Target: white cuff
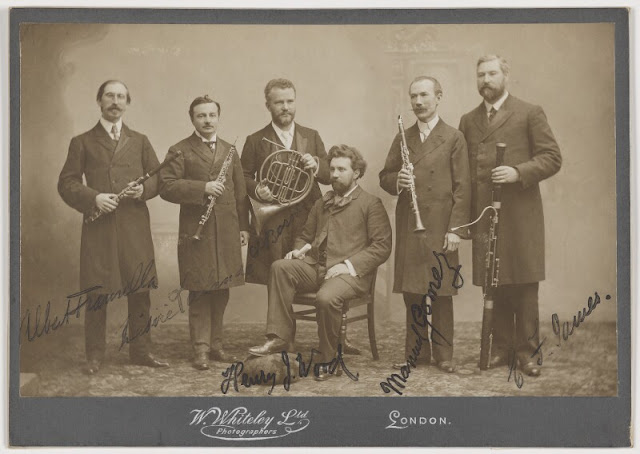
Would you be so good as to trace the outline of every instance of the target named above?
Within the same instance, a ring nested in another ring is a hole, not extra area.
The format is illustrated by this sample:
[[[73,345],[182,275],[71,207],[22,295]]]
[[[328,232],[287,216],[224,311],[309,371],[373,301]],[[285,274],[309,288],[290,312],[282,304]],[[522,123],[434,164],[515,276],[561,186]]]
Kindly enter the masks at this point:
[[[344,262],[346,265],[348,269],[351,276],[356,277],[359,275],[357,273],[351,262],[347,259]]]

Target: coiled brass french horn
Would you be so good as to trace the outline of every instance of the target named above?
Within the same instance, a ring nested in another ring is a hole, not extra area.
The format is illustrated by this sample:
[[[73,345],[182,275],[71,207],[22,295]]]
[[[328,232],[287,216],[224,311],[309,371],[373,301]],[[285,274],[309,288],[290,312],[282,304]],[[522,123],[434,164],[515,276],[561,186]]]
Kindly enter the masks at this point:
[[[249,197],[252,209],[253,222],[259,236],[265,223],[271,216],[284,209],[294,205],[305,199],[311,190],[315,179],[313,171],[304,169],[303,156],[300,152],[285,148],[271,153],[262,164],[259,174],[259,185],[268,186],[274,199],[270,202],[262,202]],[[317,163],[318,158],[314,157]]]

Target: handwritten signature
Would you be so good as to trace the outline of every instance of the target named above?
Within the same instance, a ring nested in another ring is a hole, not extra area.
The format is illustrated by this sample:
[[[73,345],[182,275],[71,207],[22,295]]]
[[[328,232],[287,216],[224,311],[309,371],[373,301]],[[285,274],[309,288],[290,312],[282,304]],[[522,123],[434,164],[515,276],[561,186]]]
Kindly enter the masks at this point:
[[[257,257],[260,253],[263,247],[268,249],[270,244],[276,243],[278,240],[288,227],[292,225],[294,218],[303,212],[303,210],[297,206],[295,206],[290,216],[286,218],[274,229],[265,229],[258,239],[257,244],[251,244],[248,249],[249,255],[253,258]]]
[[[303,378],[307,377],[312,370],[316,378],[324,371],[332,375],[337,372],[336,371],[339,366],[349,378],[354,381],[358,381],[359,377],[359,373],[354,374],[349,370],[344,362],[342,345],[338,344],[336,357],[329,362],[313,362],[314,354],[321,354],[316,349],[312,349],[308,365],[305,362],[301,353],[297,353],[296,360],[298,364],[297,376],[292,372],[289,357],[286,351],[281,351],[281,357],[285,367],[285,375],[282,380],[285,391],[289,391],[292,381],[297,377]],[[222,373],[223,378],[220,388],[223,394],[226,394],[231,388],[237,392],[239,391],[239,385],[248,388],[255,385],[271,384],[271,387],[268,392],[270,396],[278,381],[276,372],[266,372],[263,370],[251,375],[244,372],[244,363],[239,361],[232,364]]]
[[[432,251],[433,254],[438,262],[438,267],[432,267],[431,272],[434,279],[429,281],[427,294],[424,295],[421,304],[413,304],[411,308],[413,321],[411,328],[416,335],[416,344],[412,349],[412,353],[407,357],[406,364],[400,368],[400,374],[394,373],[387,377],[386,381],[380,382],[381,389],[387,394],[392,391],[399,395],[403,394],[400,389],[404,389],[407,381],[413,368],[417,368],[417,360],[422,349],[423,341],[429,341],[429,339],[423,336],[419,331],[416,325],[422,328],[429,326],[431,329],[431,341],[435,344],[439,345],[439,341],[435,339],[434,333],[436,335],[449,345],[451,344],[428,320],[427,316],[431,314],[432,310],[431,305],[427,303],[427,299],[435,300],[438,296],[437,292],[442,286],[444,268],[441,259],[443,259],[447,269],[454,271],[451,286],[456,289],[462,288],[464,280],[460,271],[463,265],[453,266],[449,263],[445,254]]]
[[[589,296],[587,302],[587,307],[579,310],[573,318],[572,324],[568,321],[561,323],[557,313],[552,314],[551,321],[552,329],[557,338],[557,342],[556,347],[560,347],[569,340],[570,336],[574,334],[574,330],[578,328],[593,312],[601,302],[600,295],[596,291],[593,297]],[[517,368],[517,360],[515,351],[511,350],[509,354],[508,366],[509,370],[507,381],[511,381],[512,376],[518,388],[522,388],[524,384],[524,376]],[[543,354],[542,347],[546,340],[546,336],[540,342],[530,357],[532,359],[537,357],[536,362],[538,366],[543,366]],[[527,339],[531,340],[538,334],[538,323],[536,319],[536,331]],[[607,294],[604,299],[611,300],[611,295]],[[555,352],[551,351],[546,356],[550,356]]]
[[[20,331],[24,328],[29,342],[55,331],[68,324],[72,315],[79,319],[82,308],[86,306],[86,310],[99,310],[110,302],[134,293],[141,289],[158,288],[156,275],[151,273],[154,265],[153,259],[145,268],[142,263],[135,269],[131,278],[120,290],[110,293],[97,293],[103,286],[99,285],[93,286],[67,296],[67,305],[64,314],[51,316],[51,301],[47,302],[43,310],[42,305],[38,305],[33,313],[33,321],[31,309],[27,309],[21,320]]]

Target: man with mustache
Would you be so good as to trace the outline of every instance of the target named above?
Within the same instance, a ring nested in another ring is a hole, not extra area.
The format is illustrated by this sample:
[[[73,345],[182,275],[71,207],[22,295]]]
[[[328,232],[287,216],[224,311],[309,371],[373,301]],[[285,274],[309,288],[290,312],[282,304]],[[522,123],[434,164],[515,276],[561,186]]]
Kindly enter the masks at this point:
[[[545,279],[543,207],[538,183],[558,172],[562,161],[560,151],[542,108],[520,100],[506,91],[510,70],[507,60],[497,55],[486,55],[477,61],[477,88],[484,100],[479,106],[461,118],[459,129],[463,132],[469,147],[472,190],[472,217],[478,217],[485,206],[491,205],[492,183],[502,184],[499,239],[497,255],[500,261],[499,280],[494,302],[491,359],[491,366],[505,365],[514,352],[522,371],[531,376],[539,376],[541,371],[538,355],[539,339],[538,289],[540,281]],[[485,259],[488,246],[489,219],[487,215],[472,227],[473,253],[473,284],[483,286],[485,278]],[[503,165],[495,167],[496,157],[495,144],[501,142],[507,144]]]
[[[453,295],[457,294],[453,271],[459,265],[458,254],[460,237],[450,230],[454,227],[468,222],[470,205],[470,185],[467,149],[465,139],[459,131],[445,123],[436,111],[444,95],[440,83],[433,77],[421,76],[414,79],[409,88],[410,102],[418,121],[405,131],[412,171],[403,167],[400,134],[396,135],[388,154],[385,166],[379,175],[381,187],[392,195],[399,195],[396,210],[396,235],[394,292],[403,294],[406,310],[405,360],[410,356],[418,341],[416,329],[422,338],[428,339],[427,324],[415,323],[432,312],[431,341],[422,346],[416,364],[430,365],[432,344],[434,358],[438,367],[448,373],[454,372],[453,353]],[[437,298],[422,303],[430,288],[429,283],[435,280],[432,270],[441,268],[434,252],[445,254],[449,267],[443,267],[442,286],[436,290]],[[423,224],[426,230],[422,232],[414,232],[417,222],[412,211],[410,185],[413,177],[417,202]],[[406,362],[399,362],[396,367],[406,366]]]
[[[160,172],[160,196],[167,201],[180,204],[180,214],[178,248],[178,258],[181,288],[189,290],[189,327],[194,354],[193,367],[199,370],[209,370],[209,359],[229,363],[237,360],[223,349],[223,318],[231,287],[244,285],[244,278],[241,249],[248,242],[248,210],[245,183],[239,157],[234,151],[223,182],[218,180],[225,161],[230,153],[231,145],[217,136],[220,108],[219,103],[206,96],[194,98],[189,109],[189,115],[195,130],[192,135],[172,146],[167,155],[167,160],[181,150],[182,154]],[[193,238],[198,228],[202,216],[210,202],[208,196],[215,197],[215,204],[198,240]]]
[[[134,185],[129,183],[160,165],[156,155],[146,136],[130,129],[123,122],[121,118],[132,100],[124,82],[109,79],[99,87],[96,100],[101,112],[100,120],[91,130],[72,139],[66,161],[59,177],[58,190],[61,197],[68,205],[84,214],[86,219],[99,209],[102,215],[93,222],[83,223],[81,245],[80,270],[80,285],[83,290],[98,285],[100,289],[94,291],[85,311],[85,343],[87,362],[87,373],[91,375],[98,372],[104,359],[106,344],[106,302],[110,298],[104,296],[121,292],[128,293],[128,319],[123,331],[123,338],[129,342],[129,356],[132,363],[152,367],[164,367],[168,364],[155,358],[149,353],[151,346],[149,331],[150,288],[158,288],[153,247],[146,201],[157,195],[157,176],[151,177],[142,184]],[[126,187],[126,197],[118,202],[114,197]]]
[[[284,259],[275,261],[271,267],[268,289],[267,341],[264,345],[250,348],[250,354],[260,356],[291,350],[295,332],[295,321],[291,307],[295,292],[317,292],[317,315],[320,357],[319,362],[328,362],[333,359],[337,350],[342,306],[345,301],[364,294],[369,290],[371,282],[378,266],[385,262],[390,254],[392,243],[389,219],[380,199],[362,190],[356,181],[364,175],[366,163],[357,149],[344,145],[331,147],[329,152],[331,183],[333,189],[315,202],[303,230],[296,240],[292,251],[288,252]],[[331,376],[322,372],[316,379],[323,380]]]

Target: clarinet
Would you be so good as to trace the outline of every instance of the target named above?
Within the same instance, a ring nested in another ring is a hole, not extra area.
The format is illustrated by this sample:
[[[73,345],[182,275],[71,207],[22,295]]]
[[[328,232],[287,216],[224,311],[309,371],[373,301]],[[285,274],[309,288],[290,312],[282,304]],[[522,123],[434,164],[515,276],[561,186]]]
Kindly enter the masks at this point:
[[[193,240],[200,240],[203,228],[210,216],[217,199],[218,198],[209,194],[208,199],[209,202],[205,211],[201,217],[196,232],[192,237]],[[235,141],[226,157],[218,176],[215,181],[223,184],[224,186],[226,180],[226,176],[233,160],[234,152],[236,154]]]
[[[114,200],[118,202],[127,197],[126,193],[130,186],[135,185],[141,184],[153,176],[170,163],[177,158],[182,155],[182,151],[178,150],[175,155],[168,159],[167,159],[161,164],[147,173],[139,177],[127,185],[121,192],[117,194]],[[96,208],[91,215],[86,218],[84,222],[87,224],[89,224],[93,222],[102,216],[105,212],[101,211],[100,209]]]
[[[422,223],[417,201],[417,196],[415,188],[415,183],[413,179],[413,165],[410,161],[409,157],[409,153],[404,130],[401,114],[398,117],[398,125],[401,138],[401,142],[400,146],[402,159],[403,163],[402,168],[409,171],[411,176],[410,191],[410,198],[411,210],[415,217],[416,228],[414,229],[414,233],[425,231],[425,228]]]
[[[494,183],[492,190],[492,202],[491,207],[494,213],[490,217],[489,240],[489,247],[486,255],[485,268],[485,280],[483,288],[483,313],[481,338],[480,362],[479,366],[481,370],[487,370],[490,365],[490,357],[491,335],[493,312],[493,305],[499,278],[498,237],[499,227],[499,217],[501,205],[501,199],[502,185]],[[496,167],[502,166],[506,149],[506,144],[502,143],[496,143]]]

